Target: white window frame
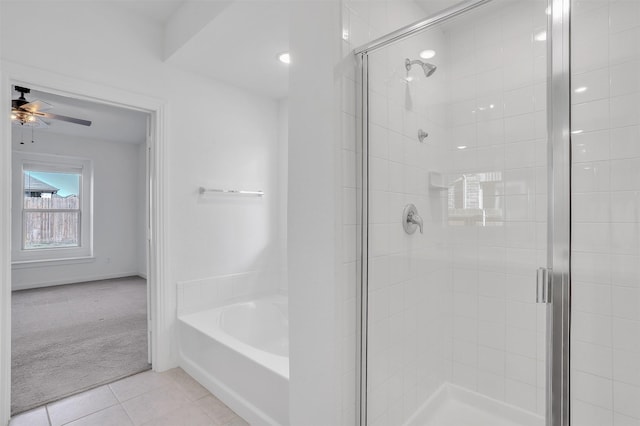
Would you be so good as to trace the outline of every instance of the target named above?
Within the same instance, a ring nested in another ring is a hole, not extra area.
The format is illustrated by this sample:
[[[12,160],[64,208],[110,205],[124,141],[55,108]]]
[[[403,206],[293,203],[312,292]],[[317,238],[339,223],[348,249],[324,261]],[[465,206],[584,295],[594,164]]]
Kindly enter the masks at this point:
[[[40,262],[54,262],[91,260],[93,255],[93,163],[89,159],[65,156],[14,151],[13,156],[12,211],[12,264],[18,267],[22,264],[28,265]],[[80,216],[79,245],[74,247],[66,247],[35,249],[23,249],[24,215],[24,170],[34,171],[66,173],[80,173],[81,177],[79,187],[80,207]]]

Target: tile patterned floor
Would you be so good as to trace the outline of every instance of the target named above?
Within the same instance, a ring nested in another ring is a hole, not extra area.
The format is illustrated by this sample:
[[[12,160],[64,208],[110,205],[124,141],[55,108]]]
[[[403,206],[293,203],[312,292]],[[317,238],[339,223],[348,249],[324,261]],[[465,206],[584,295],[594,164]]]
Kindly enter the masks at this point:
[[[239,426],[249,424],[245,421],[199,384],[179,367],[162,373],[147,371],[46,405],[18,415],[11,419],[10,426],[59,426],[63,425],[82,426]]]

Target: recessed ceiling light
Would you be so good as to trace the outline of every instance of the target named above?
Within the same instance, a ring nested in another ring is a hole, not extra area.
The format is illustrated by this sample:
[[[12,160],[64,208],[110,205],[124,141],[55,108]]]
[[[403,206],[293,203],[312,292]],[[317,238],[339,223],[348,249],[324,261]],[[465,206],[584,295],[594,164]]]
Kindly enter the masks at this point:
[[[292,63],[291,62],[290,54],[287,52],[285,52],[278,55],[278,60],[283,63],[288,64]]]
[[[546,41],[547,37],[546,31],[542,31],[538,33],[534,36],[534,39],[537,41]]]
[[[588,90],[589,89],[585,86],[581,86],[583,87],[579,87],[574,90],[576,94],[577,93],[582,93]]]
[[[580,129],[578,130],[571,131],[572,134],[580,134],[584,132],[585,131]]]
[[[419,56],[423,59],[428,59],[433,58],[436,54],[437,53],[433,50],[427,49],[429,50],[424,50],[420,52]]]
[[[464,145],[460,145],[462,146],[457,146],[457,149],[462,150],[466,149],[468,147]]]

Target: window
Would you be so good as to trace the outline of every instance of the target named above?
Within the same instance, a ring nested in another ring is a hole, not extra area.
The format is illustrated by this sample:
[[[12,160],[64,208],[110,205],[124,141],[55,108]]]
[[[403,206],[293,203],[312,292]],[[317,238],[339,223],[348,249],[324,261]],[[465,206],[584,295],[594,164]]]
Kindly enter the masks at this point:
[[[89,160],[29,153],[14,153],[14,197],[13,226],[13,263],[79,258],[91,256],[91,164]]]
[[[22,248],[26,250],[51,249],[65,247],[77,247],[81,245],[80,236],[81,225],[80,192],[81,170],[65,172],[41,172],[37,170],[23,169],[24,195],[22,237]]]

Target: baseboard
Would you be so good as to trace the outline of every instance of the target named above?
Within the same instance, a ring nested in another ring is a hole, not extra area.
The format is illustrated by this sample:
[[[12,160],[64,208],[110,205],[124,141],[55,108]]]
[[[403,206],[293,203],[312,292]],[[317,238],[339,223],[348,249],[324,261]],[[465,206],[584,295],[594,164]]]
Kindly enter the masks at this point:
[[[131,277],[137,277],[141,275],[136,271],[134,272],[128,272],[120,273],[78,277],[55,280],[37,283],[17,284],[12,286],[12,291],[40,288],[69,284],[103,280],[120,278]]]

